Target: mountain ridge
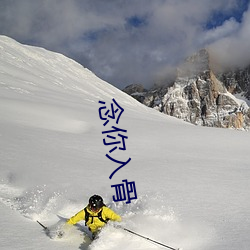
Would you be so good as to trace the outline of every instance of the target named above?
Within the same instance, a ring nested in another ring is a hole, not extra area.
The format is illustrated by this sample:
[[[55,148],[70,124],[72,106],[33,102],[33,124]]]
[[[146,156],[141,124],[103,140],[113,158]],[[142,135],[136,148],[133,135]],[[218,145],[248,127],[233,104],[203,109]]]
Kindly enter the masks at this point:
[[[250,96],[250,66],[242,70],[237,69],[235,70],[218,72],[213,67],[208,49],[202,49],[185,60],[176,70],[176,77],[171,85],[168,84],[159,86],[155,86],[149,90],[142,89],[141,85],[130,85],[123,90],[145,105],[168,115],[176,117],[196,125],[227,128],[242,129],[248,130],[250,126],[250,110],[247,103]]]

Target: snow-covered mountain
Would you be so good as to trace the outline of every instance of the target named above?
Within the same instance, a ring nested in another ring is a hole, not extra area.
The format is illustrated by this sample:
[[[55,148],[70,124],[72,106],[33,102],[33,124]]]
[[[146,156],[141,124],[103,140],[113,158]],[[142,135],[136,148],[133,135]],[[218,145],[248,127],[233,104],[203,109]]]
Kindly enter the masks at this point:
[[[91,72],[65,56],[39,48],[22,45],[8,37],[0,36],[0,203],[1,221],[0,248],[6,250],[21,249],[54,249],[111,250],[164,249],[158,245],[109,225],[102,231],[99,238],[91,243],[84,233],[86,229],[83,222],[67,231],[62,239],[49,239],[35,220],[41,221],[52,229],[59,220],[58,215],[67,219],[87,204],[89,196],[95,193],[102,195],[106,204],[122,216],[124,227],[174,248],[180,247],[186,250],[233,250],[237,249],[248,250],[250,245],[249,234],[250,203],[249,198],[250,193],[249,148],[250,134],[241,131],[217,129],[195,126],[142,105],[131,97],[100,79]],[[116,173],[110,181],[109,176],[118,165],[105,156],[111,148],[103,143],[103,121],[99,116],[100,100],[110,104],[114,98],[124,110],[120,118],[119,127],[127,130],[126,151],[113,151],[111,156],[122,161],[131,158],[130,162]],[[137,198],[129,204],[125,202],[113,202],[114,189],[111,185],[119,184],[125,179],[136,182]]]
[[[177,70],[177,76],[174,82],[171,86],[157,86],[148,91],[139,89],[138,86],[131,85],[124,89],[124,92],[128,93],[147,106],[155,108],[161,112],[181,119],[194,124],[212,127],[234,128],[241,129],[249,129],[250,125],[250,109],[247,103],[250,103],[248,99],[250,87],[249,69],[222,72],[217,72],[213,67],[208,50],[204,49],[188,58]]]

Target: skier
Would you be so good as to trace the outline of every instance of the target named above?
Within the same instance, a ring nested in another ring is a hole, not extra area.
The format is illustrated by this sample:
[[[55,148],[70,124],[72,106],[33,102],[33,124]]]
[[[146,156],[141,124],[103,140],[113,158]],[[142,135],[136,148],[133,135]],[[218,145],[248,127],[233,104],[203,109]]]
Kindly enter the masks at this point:
[[[89,200],[89,204],[83,209],[73,216],[67,221],[67,224],[73,225],[80,221],[81,220],[85,220],[85,224],[89,229],[92,233],[92,238],[94,239],[97,235],[101,228],[105,226],[105,225],[109,220],[121,222],[121,217],[109,208],[105,206],[105,205],[101,196],[97,195],[92,195]]]

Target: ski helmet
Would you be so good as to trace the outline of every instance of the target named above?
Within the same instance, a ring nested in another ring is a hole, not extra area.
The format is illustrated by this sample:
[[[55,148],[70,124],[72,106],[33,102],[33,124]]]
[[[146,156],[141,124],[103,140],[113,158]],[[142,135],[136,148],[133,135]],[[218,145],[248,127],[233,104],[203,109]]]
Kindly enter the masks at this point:
[[[102,197],[98,195],[94,195],[90,197],[89,201],[89,205],[91,209],[98,210],[103,207],[104,204],[103,201]]]

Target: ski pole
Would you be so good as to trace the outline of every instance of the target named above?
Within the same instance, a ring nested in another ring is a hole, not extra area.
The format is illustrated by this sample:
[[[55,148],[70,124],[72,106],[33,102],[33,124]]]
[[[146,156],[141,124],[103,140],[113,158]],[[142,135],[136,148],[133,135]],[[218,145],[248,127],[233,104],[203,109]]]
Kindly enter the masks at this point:
[[[125,228],[121,228],[128,232],[135,235],[145,239],[149,241],[153,242],[157,244],[172,250],[181,250],[178,248],[174,248],[166,245],[157,241],[156,241],[144,236],[130,230]]]
[[[43,227],[45,229],[43,230],[48,230],[48,228],[42,224],[42,223],[37,220],[37,223]]]

